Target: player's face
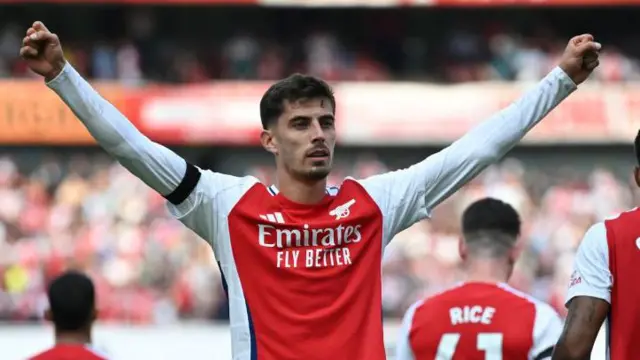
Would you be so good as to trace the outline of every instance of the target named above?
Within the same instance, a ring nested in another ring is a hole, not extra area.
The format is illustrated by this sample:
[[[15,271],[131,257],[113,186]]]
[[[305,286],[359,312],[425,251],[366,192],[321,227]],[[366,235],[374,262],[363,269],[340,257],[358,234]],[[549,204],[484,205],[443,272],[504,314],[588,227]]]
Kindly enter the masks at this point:
[[[321,180],[327,177],[331,170],[332,160],[336,137],[334,110],[328,98],[314,98],[312,99],[303,99],[293,102],[286,102],[283,113],[279,119],[272,135],[277,157],[278,166],[283,166],[291,175],[304,180]]]

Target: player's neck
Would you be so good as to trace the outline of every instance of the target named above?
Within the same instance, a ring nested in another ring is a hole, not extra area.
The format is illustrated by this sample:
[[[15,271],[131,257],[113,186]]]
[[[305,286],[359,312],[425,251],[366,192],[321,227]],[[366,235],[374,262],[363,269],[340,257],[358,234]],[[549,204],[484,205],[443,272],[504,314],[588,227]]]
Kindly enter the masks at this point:
[[[470,259],[466,264],[466,271],[467,275],[466,280],[469,282],[476,282],[499,283],[507,282],[510,276],[511,271],[507,265],[495,260],[483,259]]]
[[[91,334],[82,332],[56,332],[55,339],[56,345],[61,345],[65,344],[72,345],[78,345],[91,344]]]
[[[326,191],[326,179],[314,181],[305,182],[298,180],[287,174],[278,174],[277,181],[277,186],[280,193],[287,199],[293,202],[301,204],[315,204],[320,202],[324,198]]]

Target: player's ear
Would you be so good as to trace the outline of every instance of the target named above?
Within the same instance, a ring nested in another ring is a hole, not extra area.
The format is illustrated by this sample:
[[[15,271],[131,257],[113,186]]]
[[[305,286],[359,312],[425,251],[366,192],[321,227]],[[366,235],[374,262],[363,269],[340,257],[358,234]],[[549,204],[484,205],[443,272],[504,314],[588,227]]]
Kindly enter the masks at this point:
[[[636,166],[634,170],[634,178],[637,185],[638,186],[640,187],[640,167]]]
[[[44,313],[44,319],[49,322],[53,322],[53,317],[52,313],[50,309],[46,309]]]
[[[92,312],[91,319],[92,324],[94,322],[98,319],[99,312],[98,310],[94,308]]]
[[[468,249],[465,242],[463,237],[460,237],[458,242],[458,246],[459,254],[460,256],[463,261],[466,260],[466,259],[468,255]]]
[[[264,149],[269,152],[277,156],[278,152],[277,139],[273,136],[273,131],[269,129],[263,129],[260,137],[261,143]]]

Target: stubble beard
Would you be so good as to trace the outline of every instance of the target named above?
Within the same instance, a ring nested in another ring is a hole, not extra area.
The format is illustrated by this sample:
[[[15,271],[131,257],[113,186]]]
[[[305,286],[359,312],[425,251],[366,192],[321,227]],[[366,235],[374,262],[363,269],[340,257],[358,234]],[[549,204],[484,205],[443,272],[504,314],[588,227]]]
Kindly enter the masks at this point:
[[[331,169],[331,165],[325,165],[321,166],[313,166],[309,172],[307,172],[306,176],[308,180],[312,180],[317,181],[327,178],[330,173]]]
[[[327,178],[331,171],[331,162],[318,161],[312,164],[310,168],[305,169],[301,169],[297,173],[297,177],[301,180],[307,182],[314,182],[323,180]]]

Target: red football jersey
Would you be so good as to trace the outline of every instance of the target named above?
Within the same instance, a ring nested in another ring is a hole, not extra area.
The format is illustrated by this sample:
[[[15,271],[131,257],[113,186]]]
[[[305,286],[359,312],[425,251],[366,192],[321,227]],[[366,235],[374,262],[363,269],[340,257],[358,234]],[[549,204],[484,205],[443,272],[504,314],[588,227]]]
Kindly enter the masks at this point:
[[[32,357],[28,360],[108,360],[107,356],[93,349],[89,345],[73,344],[58,344],[50,349]]]
[[[93,90],[69,64],[58,77],[48,83],[89,129],[103,147],[131,172],[167,198],[170,213],[209,243],[219,264],[229,298],[231,338],[233,358],[239,360],[386,360],[382,327],[381,266],[383,250],[397,233],[426,218],[435,207],[488,166],[498,160],[557,105],[577,88],[563,69],[556,68],[536,86],[511,105],[485,121],[448,147],[408,168],[357,180],[348,178],[337,188],[330,188],[320,203],[312,205],[296,204],[277,192],[276,188],[263,185],[254,177],[239,177],[197,169],[173,152],[142,135],[122,114]],[[366,126],[353,133],[366,134]],[[212,100],[224,105],[224,97]]]
[[[640,350],[637,345],[640,340],[640,289],[638,283],[640,256],[640,209],[637,208],[600,223],[593,225],[585,235],[577,252],[572,276],[567,296],[567,304],[573,298],[579,296],[588,296],[602,299],[610,303],[611,309],[607,321],[607,358],[614,360],[634,359],[640,357]]]
[[[407,312],[404,318],[397,347],[397,360],[492,360],[545,359],[550,358],[555,344],[562,330],[562,322],[557,314],[550,306],[512,288],[505,284],[469,282],[414,304]]]

